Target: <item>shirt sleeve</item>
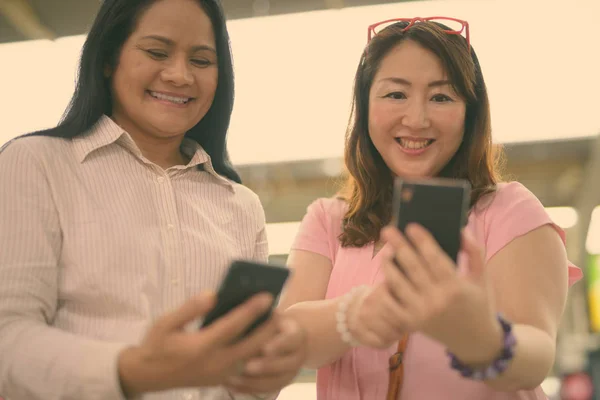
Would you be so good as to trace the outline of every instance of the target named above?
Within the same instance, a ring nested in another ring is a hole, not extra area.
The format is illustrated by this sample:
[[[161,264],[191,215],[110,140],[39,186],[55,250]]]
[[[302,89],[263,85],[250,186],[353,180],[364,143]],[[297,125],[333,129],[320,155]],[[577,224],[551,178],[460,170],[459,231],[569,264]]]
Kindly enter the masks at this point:
[[[505,184],[499,188],[486,212],[485,219],[486,261],[515,239],[545,225],[551,225],[560,236],[566,246],[566,236],[564,230],[554,223],[537,197],[518,181]],[[569,284],[571,285],[582,278],[582,270],[568,261]]]
[[[269,248],[266,227],[266,223],[264,211],[260,203],[258,205],[260,215],[259,230],[257,234],[256,242],[253,257],[254,260],[260,262],[267,263],[269,258]]]
[[[307,211],[302,221],[292,246],[292,250],[301,250],[313,252],[324,256],[328,258],[335,264],[335,257],[339,243],[338,237],[341,232],[342,214],[341,201],[334,199],[326,199],[322,198],[316,200],[308,206]]]
[[[92,340],[65,332],[50,326],[55,317],[58,300],[59,261],[62,243],[62,236],[59,216],[53,201],[53,193],[43,166],[26,146],[26,139],[20,139],[7,146],[0,152],[0,240],[2,247],[0,259],[0,395],[8,398],[36,400],[124,399],[120,386],[117,369],[118,354],[127,345]]]

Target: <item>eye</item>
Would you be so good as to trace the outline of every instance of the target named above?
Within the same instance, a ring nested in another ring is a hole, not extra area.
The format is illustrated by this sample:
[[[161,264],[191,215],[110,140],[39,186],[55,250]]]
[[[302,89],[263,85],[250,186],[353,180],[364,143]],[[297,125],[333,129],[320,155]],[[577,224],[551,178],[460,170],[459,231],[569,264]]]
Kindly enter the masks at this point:
[[[448,96],[444,94],[437,94],[432,97],[432,99],[433,101],[438,103],[453,102],[454,100]]]
[[[400,92],[393,92],[388,94],[383,98],[389,98],[397,100],[406,99],[406,97],[404,93]]]
[[[191,62],[195,65],[199,67],[207,67],[213,64],[211,61],[204,59],[192,59]]]
[[[158,60],[163,60],[167,58],[167,54],[166,54],[163,52],[155,50],[146,50],[146,51],[150,56],[152,58]]]

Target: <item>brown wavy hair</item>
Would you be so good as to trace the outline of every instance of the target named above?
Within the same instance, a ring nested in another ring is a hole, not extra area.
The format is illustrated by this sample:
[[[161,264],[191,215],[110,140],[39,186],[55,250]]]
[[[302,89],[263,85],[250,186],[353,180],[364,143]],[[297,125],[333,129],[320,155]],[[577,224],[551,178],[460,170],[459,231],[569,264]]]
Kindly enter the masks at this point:
[[[387,54],[405,40],[412,40],[438,57],[456,92],[466,103],[465,128],[463,140],[456,153],[440,173],[440,177],[467,179],[472,186],[471,207],[484,195],[495,191],[500,178],[499,170],[504,159],[501,147],[492,145],[490,111],[487,90],[476,54],[462,36],[444,33],[445,26],[435,22],[420,22],[404,32],[407,22],[399,22],[386,28],[376,35],[364,50],[356,73],[351,115],[345,141],[344,159],[348,175],[338,196],[347,203],[348,208],[343,218],[343,231],[339,238],[343,247],[360,247],[379,240],[380,231],[391,219],[393,188],[393,173],[384,161],[371,140],[368,129],[369,95],[374,78]]]

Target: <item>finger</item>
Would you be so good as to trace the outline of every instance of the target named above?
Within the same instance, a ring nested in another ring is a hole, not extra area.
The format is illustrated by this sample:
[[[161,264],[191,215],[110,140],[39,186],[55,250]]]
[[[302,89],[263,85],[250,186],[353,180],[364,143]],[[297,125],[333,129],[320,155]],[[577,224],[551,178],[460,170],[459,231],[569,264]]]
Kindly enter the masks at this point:
[[[394,297],[387,286],[381,288],[382,291],[380,300],[382,312],[382,318],[390,324],[398,335],[404,334],[411,329],[410,320],[410,315],[398,301]]]
[[[374,287],[372,294],[365,300],[365,309],[369,311],[361,316],[366,319],[372,316],[381,319],[387,323],[398,333],[405,333],[407,326],[407,322],[409,315],[400,302],[396,300],[390,289],[386,283],[383,282]]]
[[[409,281],[417,288],[421,289],[430,285],[431,277],[428,273],[427,265],[406,237],[396,229],[390,227],[382,232],[383,237],[392,247],[395,251],[392,263],[407,276]]]
[[[406,308],[411,308],[419,304],[419,300],[421,297],[421,292],[409,281],[409,277],[405,274],[401,273],[396,266],[391,260],[383,261],[382,269],[385,277],[385,282],[386,286],[395,299],[397,301]]]
[[[405,231],[407,235],[428,267],[431,273],[438,281],[447,279],[455,275],[456,265],[439,245],[433,236],[423,227],[417,224],[410,224]]]
[[[364,326],[358,333],[360,343],[366,346],[381,348],[389,347],[393,342],[399,338],[401,334],[384,316],[378,315],[372,315],[370,320],[366,321]]]
[[[479,245],[473,236],[465,229],[462,233],[462,248],[466,253],[468,257],[469,263],[469,275],[477,279],[479,279],[483,276],[485,264],[485,261],[482,248]]]
[[[277,335],[278,331],[277,321],[273,319],[270,319],[262,324],[255,330],[245,338],[237,342],[230,345],[227,349],[227,355],[233,360],[238,361],[242,360],[243,361],[253,357],[259,356],[263,347]]]
[[[273,303],[273,297],[269,294],[262,293],[254,296],[244,303],[217,320],[207,327],[203,329],[208,337],[217,344],[228,344],[237,339],[259,318],[269,310]]]
[[[205,292],[193,298],[185,303],[178,309],[168,314],[157,320],[155,324],[155,328],[163,332],[169,332],[182,329],[189,323],[195,319],[206,315],[214,306],[216,302],[216,297],[214,292]]]
[[[263,350],[266,356],[278,354],[279,355],[292,353],[298,349],[299,347],[303,345],[306,339],[306,333],[296,321],[290,318],[281,318],[278,322],[279,334],[271,341],[265,345]]]
[[[349,323],[352,328],[352,333],[359,342],[366,346],[385,347],[395,339],[401,335],[394,325],[396,322],[394,316],[385,313],[387,308],[382,303],[382,297],[385,286],[382,285],[374,290],[364,301],[359,313],[352,317]]]

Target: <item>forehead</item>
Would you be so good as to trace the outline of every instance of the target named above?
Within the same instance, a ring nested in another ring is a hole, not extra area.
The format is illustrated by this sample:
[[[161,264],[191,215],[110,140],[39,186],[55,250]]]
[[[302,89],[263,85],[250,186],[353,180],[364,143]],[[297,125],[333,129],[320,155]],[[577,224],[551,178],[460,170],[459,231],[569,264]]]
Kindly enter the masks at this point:
[[[164,36],[177,41],[202,41],[194,44],[205,44],[214,43],[214,34],[212,24],[210,19],[197,0],[160,0],[153,3],[145,12],[141,14],[133,36],[158,35]]]
[[[398,77],[405,78],[414,82],[439,80],[446,79],[446,74],[441,61],[434,53],[411,40],[406,40],[391,49],[383,59],[377,74],[376,78]]]

